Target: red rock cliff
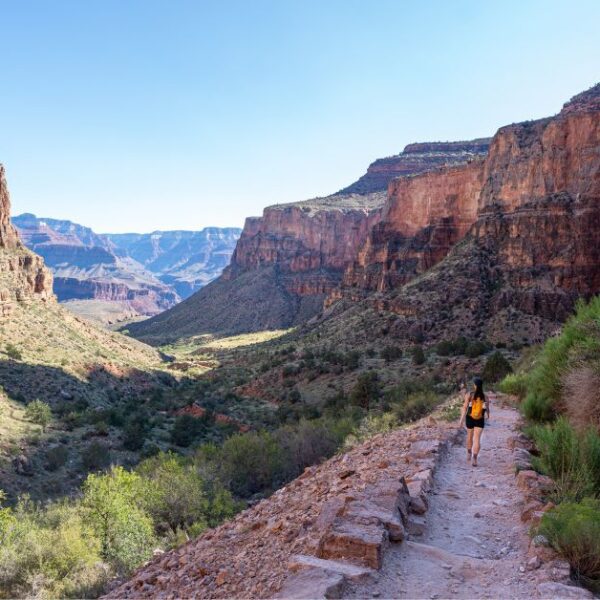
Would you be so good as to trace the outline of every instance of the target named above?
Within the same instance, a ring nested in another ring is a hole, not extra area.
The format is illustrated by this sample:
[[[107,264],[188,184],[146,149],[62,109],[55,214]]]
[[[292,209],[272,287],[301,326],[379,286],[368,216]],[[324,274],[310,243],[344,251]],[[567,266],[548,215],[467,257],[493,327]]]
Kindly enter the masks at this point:
[[[47,300],[52,298],[52,277],[45,267],[42,259],[25,248],[20,241],[16,231],[10,221],[10,199],[5,177],[4,167],[0,164],[0,316],[8,315],[14,302],[34,300]]]
[[[599,85],[573,98],[556,117],[511,125],[500,129],[493,138],[487,158],[461,167],[442,168],[434,172],[395,180],[390,184],[388,198],[380,221],[370,232],[356,259],[345,273],[342,290],[333,293],[330,302],[341,296],[353,298],[372,290],[385,291],[405,283],[443,259],[462,238],[469,238],[494,253],[497,284],[505,290],[494,294],[493,304],[497,310],[510,306],[549,318],[565,318],[575,298],[600,292],[600,89]]]

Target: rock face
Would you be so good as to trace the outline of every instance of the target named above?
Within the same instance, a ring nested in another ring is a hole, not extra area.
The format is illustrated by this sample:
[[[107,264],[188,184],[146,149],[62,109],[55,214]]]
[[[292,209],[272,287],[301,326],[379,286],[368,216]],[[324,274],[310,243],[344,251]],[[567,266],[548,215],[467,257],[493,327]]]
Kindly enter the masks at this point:
[[[495,287],[486,301],[495,313],[509,307],[550,320],[561,321],[569,314],[577,297],[591,295],[600,292],[600,85],[572,99],[556,117],[506,126],[500,129],[492,140],[488,156],[460,167],[441,168],[436,172],[398,179],[392,182],[380,222],[371,231],[357,258],[345,273],[342,288],[331,295],[329,303],[343,296],[355,299],[374,291],[384,292],[405,284],[454,252],[454,265],[459,254],[474,265],[462,264],[462,274],[485,259],[486,276],[477,275],[479,284],[488,279]],[[406,298],[400,295],[388,304],[403,315],[407,310]],[[430,293],[434,291],[435,282],[430,277],[427,286]],[[455,245],[462,240],[466,243],[460,249]]]
[[[107,234],[103,236],[113,244],[118,255],[129,257],[142,265],[157,278],[165,284],[171,286],[180,297],[184,299],[219,276],[229,263],[237,241],[241,233],[240,228],[226,228],[208,227],[198,231],[157,231],[146,234]]]
[[[428,171],[436,167],[448,166],[464,164],[473,158],[486,155],[489,147],[490,138],[483,138],[470,141],[423,143],[415,143],[406,146],[401,154],[377,160],[370,165],[366,174],[357,181],[338,193],[356,193],[363,194],[387,189],[388,182],[397,177]]]
[[[388,184],[394,176],[420,173],[446,165],[464,165],[478,158],[487,151],[489,139],[467,142],[411,144],[399,155],[377,161],[370,166],[366,175],[344,190],[331,196],[295,203],[266,207],[262,217],[251,217],[247,219],[229,266],[219,280],[208,286],[172,311],[146,322],[133,325],[130,330],[133,334],[149,341],[153,341],[204,332],[236,333],[260,329],[284,328],[304,322],[320,312],[325,298],[337,289],[345,269],[352,262],[374,226],[380,221]]]
[[[10,199],[3,165],[0,164],[0,316],[5,316],[9,314],[15,302],[24,302],[36,300],[48,301],[53,299],[52,290],[52,277],[45,267],[42,259],[25,248],[19,238],[16,230],[10,222]]]
[[[116,255],[113,244],[104,237],[96,234],[90,229],[71,222],[48,219],[39,219],[33,215],[25,214],[13,219],[26,246],[43,257],[47,265],[52,269],[54,277],[54,291],[59,301],[78,300],[102,300],[126,303],[136,314],[153,315],[174,305],[180,299],[172,288],[158,280],[134,260]]]

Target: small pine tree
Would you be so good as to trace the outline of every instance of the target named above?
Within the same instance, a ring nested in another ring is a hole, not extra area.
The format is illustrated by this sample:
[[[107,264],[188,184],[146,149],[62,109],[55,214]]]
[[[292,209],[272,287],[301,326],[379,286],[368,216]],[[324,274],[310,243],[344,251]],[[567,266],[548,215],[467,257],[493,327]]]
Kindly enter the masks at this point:
[[[491,382],[496,382],[502,379],[512,371],[511,365],[501,352],[495,351],[486,361],[482,374],[484,381]]]

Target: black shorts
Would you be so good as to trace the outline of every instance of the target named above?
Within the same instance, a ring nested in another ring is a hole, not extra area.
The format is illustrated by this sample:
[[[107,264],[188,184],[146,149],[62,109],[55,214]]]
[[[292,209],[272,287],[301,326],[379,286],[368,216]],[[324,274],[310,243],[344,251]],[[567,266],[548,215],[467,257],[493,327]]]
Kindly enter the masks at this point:
[[[466,416],[466,428],[468,429],[472,429],[476,427],[483,428],[484,428],[485,422],[485,421],[484,417],[483,417],[479,419],[473,419],[468,413]]]

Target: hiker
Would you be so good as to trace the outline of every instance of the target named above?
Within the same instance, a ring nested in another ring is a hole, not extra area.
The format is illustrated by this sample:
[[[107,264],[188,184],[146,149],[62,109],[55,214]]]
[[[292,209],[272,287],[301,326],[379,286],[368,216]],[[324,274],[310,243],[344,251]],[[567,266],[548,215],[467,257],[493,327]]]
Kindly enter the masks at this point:
[[[462,427],[466,420],[467,436],[467,462],[471,461],[472,466],[477,466],[477,460],[480,449],[481,437],[485,423],[485,413],[489,421],[490,413],[490,403],[483,391],[483,380],[477,376],[473,380],[473,388],[471,392],[465,394],[464,399],[459,426]]]

